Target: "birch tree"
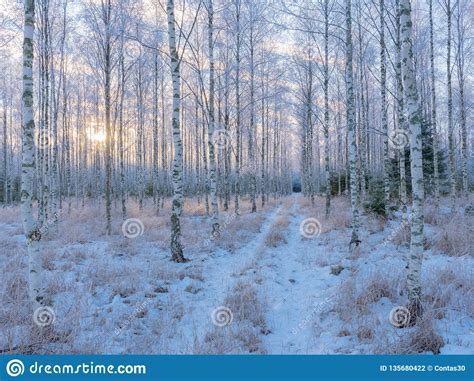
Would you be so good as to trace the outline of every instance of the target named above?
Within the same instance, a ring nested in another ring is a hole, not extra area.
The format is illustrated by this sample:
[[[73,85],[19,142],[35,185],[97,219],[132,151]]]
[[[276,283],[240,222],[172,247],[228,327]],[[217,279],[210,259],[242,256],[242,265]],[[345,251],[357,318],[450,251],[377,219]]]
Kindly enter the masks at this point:
[[[49,186],[50,164],[49,150],[52,143],[50,127],[50,37],[49,0],[40,1],[39,12],[39,55],[39,83],[40,87],[39,98],[39,111],[40,121],[39,125],[37,151],[38,155],[37,166],[38,170],[39,198],[39,205],[38,218],[40,225],[45,224],[48,219],[50,189]]]
[[[433,179],[435,202],[436,209],[438,209],[440,197],[440,193],[439,189],[440,185],[439,176],[439,169],[438,158],[439,144],[437,126],[436,86],[435,79],[434,48],[434,33],[433,10],[433,0],[429,0],[429,13],[430,35],[430,63],[431,85],[431,103],[432,101],[431,110],[431,122],[433,134]]]
[[[236,26],[236,48],[235,57],[236,61],[235,68],[235,86],[236,108],[236,150],[235,157],[236,155],[235,170],[235,188],[234,209],[236,214],[240,215],[240,206],[239,202],[240,194],[240,177],[241,155],[241,95],[240,91],[241,47],[242,43],[241,20],[241,0],[233,0],[235,10]]]
[[[401,35],[400,12],[400,7],[399,0],[396,0],[396,52],[395,73],[397,89],[396,93],[398,130],[399,129],[402,135],[407,134],[404,104],[404,92],[402,76]],[[403,147],[399,152],[399,164],[400,186],[400,197],[402,213],[402,221],[405,225],[408,222],[407,201],[406,162],[405,147]]]
[[[381,118],[383,138],[384,166],[384,193],[385,215],[388,216],[390,209],[389,202],[390,204],[390,188],[389,171],[390,161],[388,145],[388,120],[387,109],[386,84],[386,56],[385,33],[385,0],[380,0],[380,69],[381,77],[380,81],[381,85]],[[404,153],[404,146],[403,148],[403,155]]]
[[[112,203],[112,168],[113,140],[114,136],[112,126],[112,78],[115,65],[116,67],[115,50],[115,44],[117,37],[113,32],[116,25],[116,19],[117,13],[115,7],[111,0],[100,0],[99,4],[91,2],[88,5],[86,17],[94,37],[93,52],[93,56],[90,57],[91,65],[97,64],[100,70],[100,77],[103,93],[105,120],[104,126],[97,125],[105,129],[105,150],[104,154],[105,158],[105,206],[106,228],[106,234],[111,236],[112,230],[111,223]]]
[[[183,205],[183,186],[182,171],[183,167],[182,156],[182,144],[180,126],[181,85],[180,72],[180,61],[177,50],[175,25],[174,6],[174,0],[168,0],[167,7],[168,36],[170,60],[172,85],[173,91],[172,114],[172,126],[174,150],[172,180],[173,184],[173,193],[171,217],[171,250],[172,260],[179,263],[186,262],[183,253],[183,249],[181,241],[181,217]]]
[[[422,162],[422,137],[421,124],[422,118],[415,78],[412,36],[412,29],[411,6],[410,0],[400,0],[400,15],[402,51],[402,71],[404,86],[404,93],[406,101],[406,110],[410,136],[410,152],[411,178],[413,200],[412,205],[411,237],[410,248],[410,253],[408,262],[407,281],[409,304],[409,309],[412,323],[416,322],[418,318],[422,316],[423,310],[422,308],[420,275],[423,255],[424,227],[423,205],[424,201],[423,169]]]
[[[3,201],[5,206],[9,203],[8,186],[9,182],[8,163],[8,157],[7,153],[8,149],[8,143],[7,145],[8,140],[7,103],[7,98],[6,93],[7,91],[5,77],[3,80],[3,86],[4,90],[2,100],[1,98],[3,109],[3,153],[3,176],[4,174],[3,183]]]
[[[209,60],[209,126],[208,130],[209,162],[210,189],[211,197],[212,221],[212,235],[218,234],[219,230],[219,221],[217,195],[216,163],[214,142],[212,141],[215,130],[215,86],[214,51],[214,30],[213,21],[214,15],[213,0],[208,0],[207,8],[208,14],[208,38]]]
[[[23,50],[23,78],[22,82],[23,86],[22,103],[22,162],[21,166],[22,170],[21,183],[21,211],[25,236],[26,237],[29,268],[29,298],[32,303],[34,308],[44,304],[44,287],[42,283],[42,265],[40,255],[40,246],[41,234],[34,217],[32,204],[33,190],[33,184],[35,173],[35,147],[34,140],[35,128],[33,98],[33,68],[34,52],[33,43],[35,23],[35,0],[24,0],[24,27]]]
[[[446,62],[447,76],[447,88],[448,98],[447,102],[448,112],[448,142],[449,156],[450,178],[450,194],[451,212],[454,213],[456,205],[456,178],[454,136],[453,113],[452,79],[451,53],[452,31],[452,11],[451,0],[446,0],[447,30],[447,58]]]
[[[345,44],[345,59],[346,81],[346,116],[349,152],[350,189],[352,220],[352,233],[349,247],[351,248],[353,243],[357,248],[360,244],[359,231],[359,195],[359,184],[357,170],[357,161],[358,163],[357,153],[355,115],[355,106],[353,84],[353,56],[352,31],[351,0],[345,0],[346,35]]]
[[[324,132],[325,148],[324,152],[325,178],[325,214],[327,218],[330,214],[331,198],[330,166],[329,157],[329,0],[325,0],[324,5]]]
[[[255,171],[256,167],[255,158],[255,37],[255,30],[254,19],[251,17],[250,24],[249,39],[250,61],[250,125],[248,129],[248,159],[250,171],[250,188],[251,210],[252,213],[256,212],[256,175]],[[253,8],[255,4],[249,4]],[[250,12],[253,15],[252,9]]]
[[[457,3],[456,22],[457,40],[456,61],[457,77],[458,81],[459,97],[459,103],[461,138],[461,160],[462,182],[462,194],[466,202],[468,199],[468,164],[467,131],[466,111],[465,92],[465,82],[466,78],[465,73],[466,50],[465,41],[470,38],[466,36],[467,32],[465,22],[465,14],[469,14],[469,8],[465,7],[465,3],[461,0]]]

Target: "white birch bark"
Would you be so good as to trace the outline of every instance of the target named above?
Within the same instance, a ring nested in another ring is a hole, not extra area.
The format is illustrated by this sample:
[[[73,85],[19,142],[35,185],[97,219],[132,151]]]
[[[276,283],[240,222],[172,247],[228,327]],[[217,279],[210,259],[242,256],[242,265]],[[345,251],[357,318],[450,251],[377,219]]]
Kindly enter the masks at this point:
[[[462,195],[465,201],[468,201],[468,170],[467,165],[468,161],[467,142],[467,129],[466,116],[465,93],[465,47],[466,31],[463,22],[464,13],[466,10],[461,8],[461,4],[458,2],[457,7],[456,23],[457,29],[457,63],[456,61],[459,92],[460,121],[461,135],[461,160],[462,182]]]
[[[209,0],[208,5],[208,38],[209,60],[209,121],[208,136],[209,158],[209,165],[210,187],[211,199],[212,221],[212,234],[214,235],[219,234],[219,217],[217,197],[216,164],[215,151],[215,147],[212,140],[215,129],[214,92],[215,92],[214,47],[214,43],[213,30],[214,32],[213,21],[214,14],[213,5],[213,0]]]
[[[253,21],[250,21],[250,34],[249,38],[250,52],[250,125],[248,129],[248,159],[250,171],[250,188],[251,210],[252,213],[256,212],[256,178],[255,147],[254,134],[255,136],[255,69],[254,54],[255,50],[254,29]]]
[[[436,209],[438,209],[440,198],[440,194],[439,190],[440,186],[438,158],[439,144],[437,128],[437,119],[436,96],[435,74],[434,55],[434,42],[433,9],[433,0],[429,0],[429,13],[430,35],[430,63],[431,85],[431,94],[432,98],[431,100],[432,104],[431,106],[432,110],[431,117],[432,132],[433,138],[433,176],[435,204]]]
[[[102,4],[103,19],[105,30],[103,51],[104,59],[104,75],[105,79],[104,88],[105,110],[105,193],[106,215],[106,234],[110,236],[112,232],[111,223],[111,212],[112,170],[112,138],[113,140],[111,122],[111,79],[112,63],[111,28],[112,5],[110,0],[108,0]]]
[[[6,86],[5,81],[3,81],[3,85],[5,89],[3,99],[3,170],[4,174],[3,183],[3,202],[5,206],[9,203],[8,194],[8,181],[9,177],[8,168],[7,143],[8,139],[7,118],[7,107]]]
[[[325,0],[324,7],[324,58],[324,132],[325,148],[324,152],[325,174],[325,212],[326,218],[330,215],[331,197],[330,169],[329,156],[329,4],[329,0]]]
[[[240,213],[240,207],[239,203],[240,193],[240,177],[241,155],[241,113],[240,74],[241,56],[240,52],[241,48],[241,23],[240,19],[241,15],[241,0],[234,0],[235,7],[236,25],[236,71],[235,78],[236,106],[236,159],[235,166],[236,170],[235,177],[235,191],[234,206],[235,212],[238,216]]]
[[[454,136],[453,113],[452,81],[451,52],[452,28],[452,13],[451,0],[447,0],[446,4],[447,10],[447,64],[447,73],[448,111],[448,142],[449,156],[450,178],[450,191],[451,213],[455,213],[456,201],[456,178]]]
[[[346,8],[346,35],[345,48],[346,90],[346,114],[348,135],[349,155],[350,184],[352,219],[352,232],[350,244],[350,249],[353,243],[356,247],[360,245],[359,231],[359,207],[358,203],[359,193],[359,184],[357,172],[357,151],[355,127],[355,112],[353,82],[353,56],[352,31],[351,0],[345,0]]]
[[[396,94],[397,98],[397,109],[398,129],[403,133],[409,134],[406,130],[406,125],[404,105],[403,84],[401,68],[402,63],[401,58],[401,40],[400,31],[401,27],[400,22],[400,16],[399,14],[400,10],[399,1],[397,0],[396,3],[397,12],[396,23],[396,54],[395,73],[397,85],[397,90]],[[406,171],[405,148],[404,146],[403,148],[399,150],[399,163],[400,185],[400,196],[402,215],[402,222],[404,225],[408,223],[407,202],[407,194]]]
[[[388,122],[387,109],[386,86],[386,57],[385,34],[385,4],[384,0],[380,0],[380,60],[381,82],[381,119],[383,136],[384,166],[384,178],[383,176],[384,184],[384,193],[385,215],[389,217],[390,209],[390,185],[389,172],[390,162],[388,142]],[[404,154],[404,146],[402,149]]]
[[[24,0],[24,28],[23,51],[23,75],[22,114],[22,154],[21,199],[21,211],[25,236],[26,237],[27,245],[29,268],[29,298],[35,309],[44,303],[44,288],[42,282],[42,265],[40,255],[40,246],[41,234],[37,226],[33,213],[32,203],[33,189],[33,182],[35,174],[35,150],[34,137],[35,129],[33,99],[33,64],[34,50],[33,46],[35,15],[35,0]]]
[[[415,78],[412,38],[412,30],[411,7],[410,0],[401,0],[400,5],[400,13],[402,52],[402,72],[404,84],[404,90],[408,123],[410,135],[410,141],[412,188],[413,199],[412,210],[411,235],[410,253],[408,262],[407,281],[409,304],[409,308],[411,315],[411,323],[415,322],[423,313],[421,298],[421,290],[420,275],[422,263],[424,234],[423,232],[424,226],[423,206],[424,200],[423,172],[422,159],[422,147],[421,112],[416,85]]]
[[[174,0],[168,0],[167,7],[168,36],[171,66],[172,85],[173,89],[172,116],[172,127],[174,150],[172,179],[173,185],[173,193],[171,219],[171,248],[172,260],[176,262],[185,262],[181,240],[181,224],[180,220],[182,212],[183,196],[183,186],[182,171],[183,167],[182,158],[182,146],[180,126],[180,106],[181,102],[180,93],[180,65],[176,42],[175,20],[174,11]]]

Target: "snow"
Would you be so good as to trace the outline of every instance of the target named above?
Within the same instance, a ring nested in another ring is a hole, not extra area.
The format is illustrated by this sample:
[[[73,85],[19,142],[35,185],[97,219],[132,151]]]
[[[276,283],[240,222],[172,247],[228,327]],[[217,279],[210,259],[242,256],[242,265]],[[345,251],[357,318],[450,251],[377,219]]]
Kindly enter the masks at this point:
[[[387,238],[400,224],[400,214],[385,224],[373,216],[363,216],[362,241],[360,253],[348,253],[350,232],[347,200],[343,197],[333,199],[333,212],[329,220],[324,217],[323,199],[317,199],[314,208],[298,194],[274,201],[256,214],[251,214],[243,207],[242,215],[223,214],[220,218],[227,220],[220,238],[206,242],[211,227],[199,209],[185,212],[185,254],[191,261],[182,265],[171,262],[166,243],[168,215],[142,215],[146,232],[135,240],[120,236],[120,226],[115,227],[116,233],[108,239],[100,234],[101,219],[93,218],[86,232],[72,232],[76,223],[80,230],[88,213],[64,215],[59,232],[53,234],[44,242],[45,280],[55,313],[54,333],[62,338],[53,343],[47,341],[33,351],[44,353],[223,353],[316,354],[353,353],[395,353],[416,332],[416,328],[396,328],[390,324],[389,315],[393,307],[406,305],[405,282],[405,263],[408,247]],[[434,331],[443,338],[442,354],[473,353],[474,345],[472,282],[473,255],[449,256],[432,246],[425,253],[422,276],[424,292],[431,302],[426,311],[433,314]],[[26,301],[26,259],[21,226],[11,209],[3,212],[0,228],[0,269],[2,275],[0,321],[0,348],[22,347],[30,343],[33,328]],[[230,303],[234,308],[232,323],[221,327],[213,324],[213,311]],[[306,218],[317,218],[321,223],[321,234],[309,239],[302,236],[301,225]],[[440,226],[427,225],[427,238],[439,236]],[[267,237],[276,232],[284,237],[270,244]],[[256,310],[244,311],[238,308],[248,308],[248,302]],[[239,299],[236,290],[248,292]],[[140,212],[132,209],[131,214],[140,217]],[[92,216],[97,213],[94,207],[90,207]]]

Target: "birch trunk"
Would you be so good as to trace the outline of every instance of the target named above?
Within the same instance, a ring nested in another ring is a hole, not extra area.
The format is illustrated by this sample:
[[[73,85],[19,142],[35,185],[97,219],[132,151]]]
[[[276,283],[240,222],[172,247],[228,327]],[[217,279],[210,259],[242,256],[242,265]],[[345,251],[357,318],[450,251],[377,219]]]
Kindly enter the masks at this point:
[[[402,52],[402,69],[404,85],[404,90],[410,136],[411,169],[413,202],[412,209],[411,237],[410,252],[407,275],[407,281],[409,304],[409,309],[411,316],[410,324],[416,322],[423,312],[421,298],[421,292],[420,275],[423,255],[424,227],[423,205],[424,201],[424,194],[422,156],[421,113],[415,79],[415,73],[413,59],[411,7],[410,0],[401,0],[400,5],[400,13]]]
[[[450,185],[451,213],[455,213],[456,201],[456,178],[454,136],[453,113],[452,83],[451,53],[452,27],[452,15],[451,0],[447,0],[446,7],[447,5],[447,79],[448,105],[448,136],[450,177]]]
[[[385,215],[389,217],[390,209],[390,184],[389,173],[390,161],[388,145],[388,121],[387,110],[386,87],[386,57],[385,34],[385,4],[384,0],[380,0],[380,60],[381,82],[381,117],[383,137],[384,163],[384,193]],[[404,146],[402,149],[404,155]]]
[[[440,185],[439,176],[438,153],[439,147],[437,127],[436,93],[435,76],[434,53],[433,7],[433,0],[430,0],[429,5],[429,13],[430,35],[430,64],[432,105],[431,120],[433,139],[433,167],[435,206],[437,210],[439,206],[440,196],[439,189]]]
[[[368,165],[368,152],[365,148],[367,144],[367,134],[369,118],[368,117],[368,111],[365,104],[368,103],[368,95],[366,103],[364,84],[366,77],[364,67],[364,48],[365,42],[363,38],[361,17],[362,11],[362,2],[358,2],[358,6],[357,19],[359,43],[359,79],[360,103],[358,109],[358,118],[359,124],[357,130],[357,138],[359,143],[358,148],[358,161],[360,169],[360,188],[361,192],[359,197],[359,201],[365,201],[367,189],[369,184],[367,184],[367,175],[369,170]]]
[[[41,226],[47,223],[48,218],[49,184],[49,150],[52,142],[51,139],[49,111],[50,107],[50,66],[49,47],[50,43],[49,32],[49,0],[42,0],[40,10],[40,19],[41,23],[39,51],[40,51],[40,74],[42,81],[40,90],[41,94],[41,119],[38,146],[40,171],[39,172],[40,195],[39,210],[39,222]]]
[[[112,186],[111,182],[112,172],[112,151],[111,147],[112,143],[111,116],[111,65],[111,27],[110,23],[111,21],[112,5],[110,0],[107,0],[107,2],[104,6],[104,23],[106,28],[104,46],[104,69],[105,83],[104,87],[105,109],[105,193],[106,215],[106,234],[111,236],[111,194]]]
[[[465,104],[465,75],[464,71],[465,59],[465,48],[464,44],[465,36],[465,30],[463,25],[463,11],[458,2],[457,7],[457,14],[456,21],[458,42],[457,40],[457,73],[459,92],[460,123],[461,133],[461,145],[462,149],[461,156],[462,184],[462,194],[465,201],[468,201],[468,173],[467,164],[468,160],[467,143],[466,109]]]
[[[224,201],[224,210],[228,211],[229,207],[231,194],[229,180],[231,169],[231,156],[230,158],[231,148],[226,145],[224,147],[224,194],[225,192]],[[230,126],[229,103],[229,77],[228,70],[229,66],[226,64],[226,69],[224,91],[224,127],[226,132],[226,136],[230,136]]]
[[[119,67],[120,95],[119,102],[118,129],[119,129],[118,133],[119,167],[120,189],[122,220],[125,221],[127,215],[126,200],[125,168],[124,161],[124,143],[123,139],[124,125],[123,105],[124,105],[126,79],[124,50],[125,46],[125,40],[124,31],[121,35],[120,46]],[[123,30],[126,28],[122,27]]]
[[[324,105],[324,128],[325,150],[324,154],[325,158],[325,194],[326,198],[325,207],[325,212],[326,218],[330,215],[331,195],[331,190],[329,160],[329,4],[329,0],[325,0],[324,7],[324,16],[325,20],[324,33]]]
[[[404,105],[403,85],[401,69],[402,62],[401,57],[400,15],[399,14],[400,10],[399,1],[397,0],[396,3],[397,12],[396,25],[396,51],[395,73],[397,85],[397,109],[398,129],[403,133],[409,134],[406,130],[406,125]],[[402,213],[402,221],[405,225],[408,221],[407,208],[407,194],[406,173],[405,146],[404,148],[399,150],[399,163],[400,185],[400,197]]]
[[[235,0],[236,16],[236,25],[237,29],[236,34],[236,76],[235,80],[236,102],[236,151],[236,160],[235,167],[236,165],[235,182],[235,212],[238,216],[240,213],[239,199],[240,197],[240,176],[241,154],[241,113],[240,90],[240,69],[241,59],[240,55],[241,43],[241,27],[240,22],[241,4],[240,0]]]
[[[213,18],[214,14],[213,5],[213,0],[209,0],[208,7],[208,37],[209,59],[209,63],[210,67],[209,72],[209,121],[208,136],[209,158],[209,165],[210,187],[211,199],[212,221],[212,234],[214,235],[219,234],[219,217],[218,212],[217,191],[216,170],[215,147],[212,140],[215,129],[215,119],[214,100],[215,84],[214,55]]]
[[[171,248],[172,260],[180,263],[185,261],[181,240],[181,225],[180,218],[182,213],[183,195],[183,188],[182,171],[183,167],[182,158],[182,145],[180,127],[180,106],[181,102],[180,93],[180,64],[176,44],[175,20],[174,11],[174,0],[168,0],[167,5],[167,13],[168,33],[171,68],[172,83],[173,87],[172,120],[173,142],[174,146],[173,169],[172,177],[173,185],[173,194],[171,218]]]
[[[346,31],[345,52],[346,58],[345,62],[346,76],[346,112],[348,136],[349,154],[350,187],[351,197],[352,223],[352,232],[350,244],[350,249],[354,243],[357,248],[360,244],[359,231],[359,207],[358,203],[359,193],[359,188],[357,170],[357,151],[355,127],[355,111],[353,85],[353,60],[352,29],[351,0],[346,0]]]
[[[7,107],[6,90],[5,90],[3,101],[3,169],[4,173],[3,184],[3,201],[5,206],[9,203],[8,196],[8,169],[7,146],[7,142],[8,138],[7,131]],[[4,83],[4,88],[6,89],[5,82]]]
[[[33,182],[35,174],[35,150],[34,137],[35,129],[33,99],[33,66],[34,50],[33,46],[35,15],[35,4],[34,0],[24,0],[24,28],[23,51],[23,69],[22,120],[22,167],[21,186],[21,211],[25,236],[27,243],[27,248],[29,264],[29,298],[35,309],[40,305],[44,305],[44,288],[42,284],[42,265],[40,255],[40,246],[41,234],[34,218],[32,205],[33,187]]]
[[[153,127],[152,131],[153,141],[153,148],[152,152],[153,158],[153,169],[152,173],[153,199],[157,214],[158,214],[159,210],[158,180],[159,175],[158,166],[159,159],[158,154],[158,149],[159,145],[158,138],[158,52],[159,51],[155,50],[153,60],[153,108]]]
[[[249,157],[248,157],[250,173],[250,188],[251,208],[251,212],[254,213],[257,211],[256,204],[256,174],[255,151],[254,133],[255,129],[255,75],[254,52],[255,47],[254,36],[254,27],[251,23],[250,30],[250,42],[249,40],[250,48],[250,125],[248,131]]]

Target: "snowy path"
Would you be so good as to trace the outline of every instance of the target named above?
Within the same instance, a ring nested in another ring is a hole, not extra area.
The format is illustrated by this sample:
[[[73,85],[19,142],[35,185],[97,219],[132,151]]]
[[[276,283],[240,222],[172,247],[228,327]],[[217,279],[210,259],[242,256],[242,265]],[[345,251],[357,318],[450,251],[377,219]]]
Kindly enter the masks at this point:
[[[240,278],[241,274],[241,270],[254,260],[256,253],[260,252],[264,246],[265,238],[270,228],[281,209],[280,205],[268,214],[260,230],[250,242],[233,254],[221,249],[198,259],[193,259],[187,267],[191,268],[200,266],[198,262],[201,261],[202,269],[202,273],[205,279],[202,283],[186,278],[184,282],[179,286],[180,290],[175,290],[181,295],[185,295],[183,302],[193,309],[187,312],[180,323],[181,327],[186,326],[185,334],[188,338],[192,336],[202,339],[205,335],[213,326],[211,317],[213,310],[223,305],[224,300],[228,292]],[[195,294],[186,292],[182,294],[181,290],[190,285],[200,287],[200,291]]]
[[[287,229],[287,244],[275,248],[267,248],[261,260],[261,266],[259,274],[264,280],[262,285],[269,308],[267,315],[267,324],[272,333],[264,337],[264,345],[268,353],[325,353],[324,341],[317,337],[314,328],[314,323],[318,321],[320,313],[328,307],[334,291],[332,287],[336,282],[329,274],[329,267],[321,267],[309,266],[307,258],[318,256],[327,255],[318,244],[317,238],[312,240],[303,238],[300,233],[300,224],[303,218],[298,212],[297,200],[294,195],[289,217],[290,223]]]

